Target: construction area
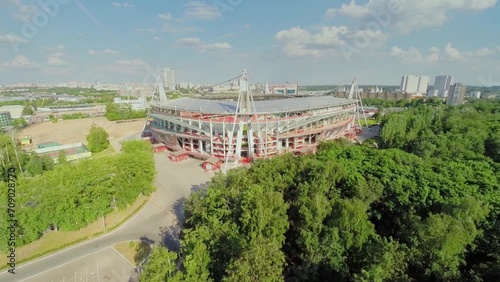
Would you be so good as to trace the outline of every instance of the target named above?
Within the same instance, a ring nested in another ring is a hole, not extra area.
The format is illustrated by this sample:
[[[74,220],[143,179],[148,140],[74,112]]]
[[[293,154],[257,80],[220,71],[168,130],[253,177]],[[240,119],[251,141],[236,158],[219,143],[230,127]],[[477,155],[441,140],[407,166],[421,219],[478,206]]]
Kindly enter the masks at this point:
[[[120,142],[129,136],[136,134],[142,131],[145,123],[145,119],[124,122],[108,121],[105,117],[93,118],[59,121],[55,123],[49,122],[41,123],[30,126],[18,132],[18,139],[20,140],[25,136],[31,136],[32,144],[26,146],[26,149],[31,150],[37,149],[40,144],[51,142],[56,142],[60,144],[64,144],[87,143],[86,138],[93,124],[106,130],[109,135],[109,140],[113,148],[117,151],[121,150]]]

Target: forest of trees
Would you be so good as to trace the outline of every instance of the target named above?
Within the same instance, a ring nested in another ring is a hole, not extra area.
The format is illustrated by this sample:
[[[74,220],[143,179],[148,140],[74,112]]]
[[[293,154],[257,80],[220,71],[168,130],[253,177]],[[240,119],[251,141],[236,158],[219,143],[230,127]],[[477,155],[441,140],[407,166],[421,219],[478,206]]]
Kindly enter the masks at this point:
[[[113,121],[124,120],[130,119],[145,118],[147,114],[145,110],[136,111],[132,110],[132,109],[131,105],[119,105],[112,103],[108,103],[106,107],[106,117],[109,121]]]
[[[403,112],[390,114],[383,119],[381,137],[370,140],[359,146],[342,141],[321,144],[316,155],[296,157],[288,155],[254,163],[250,169],[241,168],[217,175],[207,190],[192,194],[185,206],[185,219],[179,254],[160,247],[155,248],[141,275],[141,281],[440,281],[500,281],[500,103],[476,102],[459,107],[421,105]]]
[[[122,144],[122,153],[118,155],[102,157],[95,159],[84,160],[77,163],[63,163],[55,166],[49,157],[50,162],[31,165],[31,161],[24,165],[25,177],[17,168],[17,164],[12,164],[17,170],[16,194],[15,198],[17,223],[17,247],[30,243],[40,238],[47,230],[51,226],[59,230],[69,231],[76,230],[86,226],[100,217],[106,215],[114,209],[121,209],[134,202],[140,194],[148,195],[154,191],[153,182],[155,171],[155,167],[150,145],[142,141],[127,141]],[[8,232],[1,232],[0,237],[0,253],[7,249]],[[7,186],[6,182],[0,182],[0,198],[7,199]],[[7,230],[6,217],[0,216],[0,230]],[[0,205],[0,210],[7,211],[7,200],[1,200]],[[34,169],[29,166],[35,167],[42,172],[33,173]],[[45,163],[51,167],[44,167]]]

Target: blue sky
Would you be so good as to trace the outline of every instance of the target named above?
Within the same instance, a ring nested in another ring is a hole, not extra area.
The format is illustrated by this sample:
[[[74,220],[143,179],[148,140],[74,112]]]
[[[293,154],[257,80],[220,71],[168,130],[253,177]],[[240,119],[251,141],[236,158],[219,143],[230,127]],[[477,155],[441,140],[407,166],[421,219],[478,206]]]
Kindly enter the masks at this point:
[[[457,80],[472,85],[500,85],[500,10],[497,0],[375,0],[368,1],[284,0],[212,0],[208,1],[154,0],[149,1],[65,0],[0,0],[0,84],[24,82],[56,83],[72,80],[94,82],[153,82],[164,66],[175,67],[178,82],[217,83],[238,75],[246,67],[254,81],[295,82],[302,84],[335,84],[347,82],[355,78],[362,84],[398,85],[402,75],[409,74],[434,76],[444,74],[454,75]]]

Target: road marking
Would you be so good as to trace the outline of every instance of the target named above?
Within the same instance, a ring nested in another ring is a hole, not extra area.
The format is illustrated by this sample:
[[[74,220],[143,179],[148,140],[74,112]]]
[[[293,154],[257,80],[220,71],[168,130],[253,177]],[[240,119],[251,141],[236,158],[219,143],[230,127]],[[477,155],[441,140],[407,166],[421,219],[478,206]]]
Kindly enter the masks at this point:
[[[39,258],[24,264],[21,265],[17,268],[21,268],[23,267],[40,261],[59,254],[70,250],[74,248],[79,247],[92,242],[113,234],[123,228],[142,212],[145,209],[149,206],[153,199],[156,194],[156,191],[151,197],[148,203],[138,212],[122,225],[109,233],[103,234],[102,236],[94,238],[88,241],[85,241],[67,248],[57,252],[51,254],[46,256],[43,256]],[[7,271],[3,271],[5,272],[0,272],[0,275],[7,273]],[[104,249],[108,247],[110,246],[103,248]],[[86,256],[88,255],[83,255]]]
[[[111,247],[112,246],[108,246],[104,248],[93,252],[89,254],[82,256],[73,260],[62,264],[39,273],[35,275],[29,277],[20,281],[20,282],[25,281],[32,278],[40,275],[53,270],[59,268],[76,261],[88,256],[90,256],[94,254],[102,251],[106,249]],[[75,273],[75,282],[76,280],[76,271]]]
[[[100,278],[99,269],[98,263],[96,261],[97,272],[98,278],[98,282],[100,282]]]
[[[137,266],[134,265],[126,258],[119,252],[113,247],[111,246],[112,249],[119,255],[124,259],[134,268]]]

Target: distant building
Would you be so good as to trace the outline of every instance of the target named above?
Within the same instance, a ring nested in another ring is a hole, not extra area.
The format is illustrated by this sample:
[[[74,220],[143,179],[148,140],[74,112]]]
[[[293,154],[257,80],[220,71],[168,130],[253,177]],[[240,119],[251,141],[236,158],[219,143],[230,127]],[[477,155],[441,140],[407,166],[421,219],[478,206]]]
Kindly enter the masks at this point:
[[[297,95],[299,92],[299,85],[297,84],[290,84],[286,83],[288,84],[278,85],[271,85],[269,86],[269,90],[270,94],[274,94],[290,95]]]
[[[0,111],[0,127],[5,127],[12,126],[12,120],[10,112],[6,111],[2,111],[1,113]]]
[[[455,82],[454,81],[454,77],[452,76],[447,75],[443,75],[441,76],[436,76],[434,84],[434,89],[438,91],[438,97],[443,98],[447,98],[449,92],[451,87]]]
[[[417,91],[416,95],[417,94],[423,95],[427,94],[428,89],[430,84],[430,77],[424,76],[420,76],[419,79]]]
[[[146,97],[141,97],[137,100],[123,100],[120,98],[114,98],[114,104],[125,105],[131,105],[132,109],[133,110],[137,111],[142,110],[146,110],[148,107],[148,105]]]
[[[476,91],[472,91],[469,93],[469,97],[472,98],[480,99],[481,97],[481,93],[482,95],[481,91],[474,90]]]
[[[238,93],[239,89],[239,87],[231,85],[216,85],[209,88],[209,92],[216,94],[217,93]]]
[[[54,97],[57,101],[74,102],[79,102],[85,99],[84,97],[72,96],[64,94],[62,95],[54,95]]]
[[[194,85],[192,83],[182,82],[178,84],[178,88],[181,89],[190,89],[194,88]]]
[[[431,98],[434,97],[438,97],[439,95],[439,91],[433,88],[430,88],[427,92],[427,97]]]
[[[412,94],[423,95],[427,94],[428,89],[430,82],[430,78],[426,76],[419,76],[407,75],[402,77],[400,91],[406,93]]]
[[[400,90],[401,92],[410,93],[416,93],[416,92],[418,88],[418,77],[416,76],[407,75],[402,77]]]
[[[164,70],[164,84],[167,90],[170,91],[174,91],[176,90],[176,86],[174,69],[170,67],[165,67]]]
[[[450,105],[459,105],[463,104],[467,89],[468,88],[464,85],[460,83],[455,83],[457,84],[452,85],[449,92],[447,99],[447,104]]]
[[[23,114],[23,112],[24,106],[20,105],[7,105],[9,106],[4,106],[0,107],[0,112],[4,112],[6,111],[10,112],[11,118],[14,119],[21,118]]]

